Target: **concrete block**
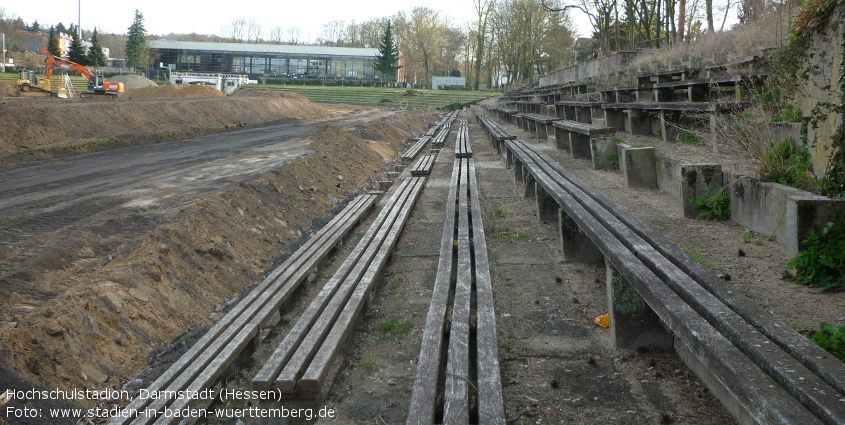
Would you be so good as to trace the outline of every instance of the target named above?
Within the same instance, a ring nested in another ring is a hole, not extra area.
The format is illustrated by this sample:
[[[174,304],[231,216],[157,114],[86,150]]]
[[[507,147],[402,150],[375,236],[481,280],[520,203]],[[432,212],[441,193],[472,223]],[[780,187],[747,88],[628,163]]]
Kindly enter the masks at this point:
[[[562,210],[562,209],[558,209],[558,216],[561,242],[564,261],[591,264],[600,264],[603,260],[603,255],[601,252],[569,216]]]
[[[620,169],[629,188],[657,188],[655,148],[651,147],[634,148],[624,144],[618,144],[617,149],[619,156]]]
[[[645,135],[650,136],[653,134],[650,114],[646,111],[633,109],[628,109],[628,118],[625,123],[626,131],[636,135]]]
[[[378,180],[378,185],[379,191],[386,192],[392,186],[393,182],[394,181],[386,180],[380,180],[379,182]]]
[[[523,191],[523,196],[527,198],[535,198],[537,195],[536,190],[537,186],[536,181],[532,175],[528,172],[527,168],[523,167],[523,180],[522,178],[524,193]]]
[[[553,222],[558,219],[558,215],[560,207],[556,200],[552,197],[535,181],[535,187],[537,215],[540,220],[544,222]]]
[[[665,350],[673,350],[673,336],[666,329],[656,314],[639,295],[609,263],[606,267],[606,282],[611,338],[616,348],[625,349],[634,349],[645,348]]]
[[[618,131],[626,131],[626,114],[624,110],[614,109],[608,109],[604,111],[605,121],[606,119],[606,125],[615,129]]]
[[[774,235],[777,241],[784,243],[787,239],[787,222],[786,218],[788,198],[793,195],[800,195],[803,191],[775,183],[762,182],[750,177],[726,171],[723,178],[729,189],[729,195],[731,199],[731,220],[750,230],[766,235]]]
[[[789,196],[787,200],[786,217],[787,234],[786,238],[787,258],[794,258],[798,252],[804,249],[803,243],[810,231],[817,231],[823,228],[827,222],[840,220],[841,215],[845,208],[845,199],[834,199],[804,192]]]
[[[684,216],[690,218],[697,218],[700,208],[695,206],[695,200],[701,198],[708,198],[723,190],[724,184],[721,165],[717,164],[682,164],[680,167],[680,202]]]
[[[536,135],[539,140],[546,140],[547,138],[547,132],[546,123],[536,122],[534,124],[536,132]]]
[[[558,149],[570,152],[570,132],[564,129],[559,128],[555,127],[555,144]]]
[[[660,156],[656,157],[656,168],[657,188],[677,199],[681,196],[679,183],[680,179],[680,164],[676,161]]]
[[[590,136],[570,131],[570,154],[573,159],[586,158],[592,158],[590,143]]]
[[[575,107],[575,121],[590,124],[591,122],[591,113],[590,108],[584,107]]]
[[[616,154],[618,163],[617,144],[613,137],[607,137],[605,138],[595,138],[590,141],[592,164],[594,169],[615,169],[615,167],[611,166],[609,158]]]

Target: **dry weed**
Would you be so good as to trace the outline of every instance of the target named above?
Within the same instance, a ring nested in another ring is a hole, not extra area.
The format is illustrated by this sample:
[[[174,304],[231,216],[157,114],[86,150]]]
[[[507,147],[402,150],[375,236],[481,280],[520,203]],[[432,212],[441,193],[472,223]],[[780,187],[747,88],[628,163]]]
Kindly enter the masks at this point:
[[[644,65],[648,65],[655,61],[666,63],[674,61],[680,61],[686,56],[694,58],[706,59],[724,55],[737,56],[748,56],[761,54],[764,50],[779,47],[785,44],[792,19],[788,14],[779,14],[773,13],[765,18],[758,21],[735,27],[729,30],[700,36],[693,43],[676,45],[664,50],[656,51],[650,54],[638,56],[632,63],[632,67],[637,68]]]

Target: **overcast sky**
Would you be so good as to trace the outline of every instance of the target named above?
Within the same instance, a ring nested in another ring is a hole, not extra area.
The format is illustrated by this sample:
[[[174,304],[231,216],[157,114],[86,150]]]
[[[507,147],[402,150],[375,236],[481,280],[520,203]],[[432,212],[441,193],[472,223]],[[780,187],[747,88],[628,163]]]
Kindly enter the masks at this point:
[[[286,32],[288,27],[299,26],[301,39],[314,41],[320,33],[323,24],[333,20],[338,20],[362,22],[374,17],[388,17],[401,10],[409,12],[413,4],[392,0],[301,0],[238,2],[144,1],[103,1],[81,0],[81,27],[87,30],[97,27],[103,33],[125,33],[133,21],[135,8],[144,15],[144,24],[149,34],[192,33],[221,35],[221,29],[226,26],[235,18],[254,19],[261,25],[264,39],[269,38],[270,29],[281,26]],[[29,24],[36,19],[43,26],[77,23],[80,0],[42,0],[34,3],[20,2],[5,2],[6,15],[17,15]],[[439,11],[455,25],[460,26],[472,21],[475,11],[472,0],[426,0],[418,4]],[[578,11],[570,11],[571,16],[582,36],[589,36],[589,23],[585,15]]]

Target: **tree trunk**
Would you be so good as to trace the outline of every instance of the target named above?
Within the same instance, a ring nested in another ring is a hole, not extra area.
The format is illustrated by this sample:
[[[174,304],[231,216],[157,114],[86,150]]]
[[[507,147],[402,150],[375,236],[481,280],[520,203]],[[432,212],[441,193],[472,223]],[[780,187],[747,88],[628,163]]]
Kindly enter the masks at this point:
[[[705,0],[706,15],[708,28],[708,33],[714,33],[715,31],[713,17],[713,0]]]
[[[677,37],[678,43],[684,43],[685,21],[686,15],[685,17],[686,0],[679,0],[678,25]]]

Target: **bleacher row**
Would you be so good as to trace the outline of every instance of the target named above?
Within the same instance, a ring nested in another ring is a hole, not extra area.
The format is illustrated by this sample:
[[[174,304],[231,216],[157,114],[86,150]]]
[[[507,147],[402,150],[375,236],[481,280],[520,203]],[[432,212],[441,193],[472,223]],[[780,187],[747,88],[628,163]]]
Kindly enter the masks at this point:
[[[631,69],[572,83],[526,88],[503,95],[500,106],[494,109],[501,119],[528,128],[522,121],[533,123],[530,131],[537,132],[539,138],[545,139],[545,133],[540,135],[540,129],[551,121],[564,120],[604,127],[637,135],[660,135],[664,141],[671,141],[685,133],[708,133],[711,141],[716,131],[716,114],[735,111],[745,106],[749,91],[759,89],[766,79],[765,60],[758,56],[750,56],[723,63],[707,64],[690,60],[682,63],[656,64],[642,67],[635,71]]]
[[[446,299],[451,286],[457,285],[459,295],[452,307],[451,332],[443,332],[446,309],[440,310],[439,337],[432,333],[439,326],[430,320],[426,323],[426,341],[421,348],[424,353],[448,348],[448,361],[439,373],[440,379],[448,379],[447,393],[436,396],[437,400],[448,400],[445,413],[451,423],[468,423],[470,416],[487,418],[484,423],[504,423],[491,287],[472,159],[461,157],[469,148],[467,125],[462,119],[459,134],[463,141],[456,153],[449,207],[456,210],[446,213],[441,263],[451,263],[454,247],[457,263],[444,276],[439,268],[436,288],[445,288]],[[423,155],[385,202],[383,208],[351,252],[302,313],[252,380],[253,390],[274,390],[289,400],[319,400],[325,397],[342,358],[343,345],[355,332],[360,318],[436,161],[439,151],[433,147],[430,154]],[[210,400],[178,396],[215,388],[229,369],[253,353],[266,333],[259,332],[276,324],[298,288],[339,243],[374,208],[376,195],[366,194],[359,196],[262,281],[180,358],[145,390],[156,397],[136,398],[108,423],[115,424],[167,424],[179,422],[180,418],[164,411],[206,408]],[[422,361],[419,376],[428,376],[433,370],[435,387],[416,382],[413,392],[427,395],[437,390],[438,364]],[[456,112],[443,117],[424,138],[445,141]],[[478,348],[481,367],[468,365],[470,348]],[[409,415],[408,423],[431,423],[427,420],[417,421],[418,416]],[[482,405],[470,408],[470,400],[478,397]],[[483,370],[478,377],[470,377],[470,370]],[[431,398],[430,402],[430,412],[438,408]],[[463,214],[455,224],[455,211]],[[438,313],[432,306],[429,319]],[[457,242],[453,247],[453,230]]]
[[[644,345],[673,347],[689,367],[699,376],[740,424],[845,424],[845,365],[750,301],[727,290],[717,277],[638,219],[576,178],[541,150],[511,135],[493,119],[479,113],[478,121],[485,129],[527,197],[533,197],[537,205],[537,215],[541,220],[559,223],[564,261],[595,263],[603,258],[607,268],[608,305],[612,338],[617,347],[637,349]],[[638,310],[631,310],[631,292],[644,302]]]

